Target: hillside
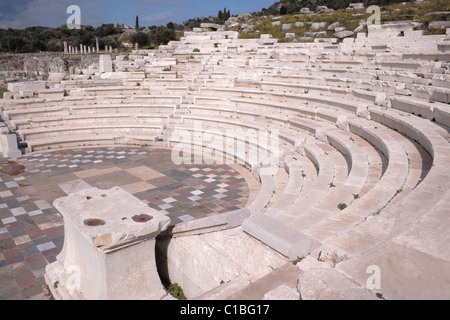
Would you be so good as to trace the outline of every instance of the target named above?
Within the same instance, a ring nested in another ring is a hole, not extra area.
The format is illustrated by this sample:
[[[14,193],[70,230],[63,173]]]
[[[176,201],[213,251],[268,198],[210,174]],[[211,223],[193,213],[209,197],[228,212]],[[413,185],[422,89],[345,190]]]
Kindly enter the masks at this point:
[[[348,32],[345,36],[356,37],[357,32],[367,32],[367,21],[373,12],[366,13],[368,8],[347,10],[349,0],[323,1],[319,0],[314,4],[309,0],[298,2],[291,0],[293,5],[289,1],[283,2],[286,6],[287,15],[280,15],[278,7],[281,2],[277,2],[270,7],[254,13],[244,21],[240,21],[239,25],[233,24],[233,30],[239,31],[242,38],[258,38],[262,34],[270,34],[281,41],[310,41],[316,38],[327,37],[336,37],[335,28],[328,28],[333,24]],[[445,34],[449,16],[450,8],[450,1],[432,0],[420,2],[407,2],[385,5],[381,5],[381,23],[403,21],[408,21],[415,25],[415,30],[424,30],[424,34]],[[382,0],[365,1],[370,5],[376,3],[381,4],[388,1]],[[322,3],[328,3],[330,10],[324,10],[318,6]],[[334,10],[330,6],[344,7]],[[310,5],[299,9],[302,5]]]
[[[189,19],[180,25],[169,22],[166,26],[157,26],[141,27],[138,33],[134,28],[124,27],[122,23],[110,24],[104,24],[96,28],[89,26],[84,26],[79,30],[70,30],[64,25],[57,28],[39,27],[31,27],[20,30],[14,29],[0,29],[0,53],[59,52],[63,51],[63,42],[67,41],[70,45],[78,47],[82,44],[88,46],[95,46],[95,40],[98,36],[100,48],[107,46],[126,50],[136,43],[141,47],[154,48],[169,41],[179,39],[184,31],[189,31],[203,23],[213,23],[224,25],[225,29],[239,31],[241,38],[256,38],[263,34],[270,34],[281,41],[311,41],[318,37],[335,37],[335,29],[328,30],[329,26],[334,23],[346,31],[345,36],[356,36],[357,32],[366,31],[365,23],[372,13],[366,13],[367,5],[381,5],[381,22],[411,20],[416,26],[416,30],[424,30],[426,34],[434,34],[445,33],[448,22],[450,7],[450,1],[435,0],[411,2],[407,2],[400,0],[366,0],[362,2],[365,8],[348,10],[351,0],[287,0],[276,2],[268,8],[263,8],[259,11],[248,14],[233,15],[226,22],[220,15],[201,18]],[[286,15],[280,15],[280,8],[282,4],[286,9]],[[440,24],[431,23],[435,21],[444,21]]]
[[[349,0],[288,0],[284,1],[280,1],[276,2],[268,8],[264,8],[261,10],[261,14],[266,15],[272,15],[280,13],[279,12],[278,6],[282,4],[287,8],[287,14],[299,13],[302,8],[307,8],[311,11],[315,11],[320,6],[325,6],[329,8],[334,10],[345,9],[349,7],[350,3],[358,2],[363,3],[364,7],[367,7],[371,5],[385,6],[386,5],[399,3],[406,2],[411,2],[414,0],[363,0],[359,1]]]

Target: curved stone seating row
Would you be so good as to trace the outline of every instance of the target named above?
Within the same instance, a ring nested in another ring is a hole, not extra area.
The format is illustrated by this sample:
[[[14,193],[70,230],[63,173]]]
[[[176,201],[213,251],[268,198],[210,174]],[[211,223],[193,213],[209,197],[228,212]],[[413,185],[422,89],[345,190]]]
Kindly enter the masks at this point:
[[[228,126],[233,122],[239,126],[255,122],[261,126],[282,128],[289,132],[307,134],[318,139],[305,149],[295,144],[296,139],[286,137],[282,140],[292,146],[284,154],[284,165],[289,174],[289,179],[280,196],[273,196],[262,213],[279,212],[285,197],[288,202],[303,196],[304,188],[318,181],[308,181],[305,176],[300,183],[299,174],[302,169],[289,170],[293,167],[302,168],[298,163],[305,159],[328,159],[342,182],[360,188],[360,194],[342,211],[334,207],[340,196],[352,196],[337,184],[335,188],[328,188],[322,202],[315,202],[303,219],[296,227],[316,239],[318,248],[312,255],[312,259],[326,261],[333,265],[341,261],[335,268],[365,286],[367,265],[380,262],[384,281],[392,280],[386,287],[388,292],[397,279],[391,277],[392,264],[386,263],[394,257],[383,253],[394,252],[403,258],[410,257],[402,252],[413,248],[431,259],[449,259],[444,243],[449,238],[438,239],[432,228],[446,232],[448,225],[443,218],[448,176],[439,176],[434,166],[443,160],[435,156],[437,152],[447,152],[449,133],[446,124],[446,109],[437,102],[448,102],[447,90],[449,86],[442,64],[432,62],[431,54],[425,57],[386,54],[376,50],[371,53],[366,49],[346,55],[334,54],[341,46],[324,50],[324,46],[292,44],[292,50],[298,57],[283,56],[283,51],[288,45],[278,45],[271,48],[251,46],[224,54],[208,80],[202,80],[207,88],[200,88],[189,109],[191,119],[209,116],[217,118],[210,122],[212,128],[223,122]],[[422,104],[420,100],[414,110],[407,106],[402,107],[410,116],[396,110],[402,108],[392,102],[398,97],[409,98],[429,101],[430,106]],[[422,135],[415,131],[417,119],[421,124],[421,128],[431,130]],[[417,214],[413,207],[420,207],[420,194],[427,203]],[[347,162],[348,176],[343,175],[343,156]],[[289,193],[289,184],[303,189]],[[428,191],[427,185],[432,185],[434,178],[439,185]],[[412,254],[416,266],[425,263]],[[383,106],[393,106],[394,110],[375,107],[376,103]],[[289,94],[285,91],[301,91],[301,95]],[[440,170],[448,172],[448,168],[440,164]],[[431,264],[425,271],[434,270],[435,265]],[[271,179],[272,189],[276,190],[276,183]],[[291,81],[281,78],[292,74]],[[433,241],[419,241],[422,236]],[[403,273],[399,277],[408,278],[408,274]],[[343,101],[329,98],[338,96]],[[427,199],[436,189],[440,190]],[[290,58],[292,64],[285,67]],[[428,283],[425,288],[434,289]],[[440,275],[446,271],[439,269]],[[250,49],[256,52],[243,52]],[[401,250],[395,250],[401,244]]]
[[[259,78],[262,83],[268,82],[271,87],[279,86],[286,85],[282,90],[291,89],[291,91],[303,86],[311,91],[315,89],[321,89],[316,86],[329,86],[328,91],[333,88],[336,94],[340,94],[345,88],[356,90],[358,93],[367,97],[381,95],[383,96],[396,94],[405,96],[412,95],[416,97],[445,103],[449,102],[447,95],[449,91],[448,80],[442,75],[438,75],[438,79],[426,78],[422,73],[403,75],[385,75],[380,71],[370,72],[363,76],[365,70],[359,72],[344,70],[338,73],[339,77],[335,76],[337,72],[328,75],[325,71],[321,70],[317,72],[312,70],[299,72],[294,70],[292,74],[287,74],[286,70],[283,70],[283,75],[276,74],[262,74]],[[250,75],[247,79],[257,80],[249,70]],[[245,81],[245,76],[241,81]],[[269,91],[272,88],[268,87]]]
[[[298,140],[293,139],[291,138],[299,135],[298,131],[290,129],[288,130],[293,133],[287,134],[288,136],[286,139],[290,144],[295,146]],[[225,120],[224,121],[223,114],[221,114],[221,111],[219,111],[218,115],[223,115],[221,116],[223,117],[218,117],[214,120],[219,122],[230,121],[236,122],[242,120],[237,120],[236,118],[232,118]],[[281,121],[280,122],[276,124],[281,126],[287,123],[284,119],[277,119]],[[190,107],[192,108],[191,113],[193,110],[205,110],[201,108],[200,109],[196,109],[195,106],[194,107]],[[211,112],[213,108],[209,108],[209,110],[210,114],[215,112]],[[199,116],[198,115],[196,119],[204,119]],[[269,117],[265,117],[262,121],[269,119],[267,118]],[[242,113],[246,114],[246,111],[242,111]],[[245,119],[247,120],[246,122],[250,121],[250,119]],[[239,115],[240,116],[241,115],[241,111],[240,110]],[[301,157],[300,153],[297,157]],[[273,116],[271,119],[275,119]],[[275,125],[272,122],[271,125]],[[326,182],[330,184],[330,181]],[[321,171],[324,172],[324,170]],[[255,120],[254,118],[253,121]],[[282,128],[285,129],[287,128]]]
[[[396,194],[398,189],[399,191],[402,185],[406,178],[404,170],[407,170],[407,161],[404,153],[401,161],[400,162],[403,171],[397,171],[395,162],[397,161],[395,158],[397,153],[397,157],[403,153],[400,145],[399,148],[400,152],[391,151],[387,150],[385,144],[380,144],[380,141],[387,140],[385,141],[390,141],[390,145],[399,143],[393,139],[389,136],[384,137],[382,132],[375,133],[376,128],[370,133],[360,134],[375,145],[386,154],[390,156],[391,169],[388,168],[387,174],[383,180],[385,185],[389,185],[387,189],[382,184],[378,187],[377,192],[382,193],[382,195],[386,196],[386,191],[389,190],[391,195],[392,196]],[[385,199],[384,206],[390,199],[389,197],[384,197],[381,199]],[[358,130],[351,126],[351,131],[358,133]],[[360,200],[359,198],[358,202],[362,205],[365,202]],[[376,211],[383,206],[375,206]],[[391,184],[392,179],[393,180],[399,184]],[[368,196],[367,199],[371,198],[375,191],[372,191],[373,194]],[[191,110],[195,110],[197,107],[193,106]],[[366,131],[370,129],[364,128],[360,129]],[[395,173],[389,179],[390,173]],[[362,119],[354,120],[359,121],[364,120]]]
[[[450,260],[445,246],[448,242],[446,212],[448,204],[450,149],[449,111],[447,107],[449,86],[441,67],[425,59],[415,58],[407,61],[401,54],[390,60],[381,53],[345,55],[320,53],[319,46],[308,55],[303,52],[303,46],[294,46],[298,57],[284,53],[285,45],[270,47],[253,44],[234,53],[201,53],[194,69],[188,63],[166,77],[181,76],[184,80],[160,78],[166,73],[150,74],[159,78],[133,78],[128,81],[142,81],[141,86],[93,87],[70,91],[71,96],[60,99],[36,99],[11,103],[11,109],[3,103],[3,114],[34,150],[83,144],[154,143],[164,128],[158,121],[167,123],[166,137],[172,130],[185,130],[195,138],[187,142],[173,134],[169,139],[170,144],[181,143],[209,148],[223,147],[223,140],[206,141],[196,138],[196,121],[201,121],[205,135],[218,138],[230,130],[265,130],[279,133],[279,168],[275,173],[270,171],[266,161],[250,161],[247,156],[258,149],[269,152],[268,147],[246,139],[245,135],[236,137],[236,144],[246,150],[238,162],[246,166],[262,184],[259,192],[246,207],[252,216],[244,230],[291,258],[290,248],[297,243],[295,237],[315,239],[315,248],[310,258],[325,261],[364,286],[366,279],[359,274],[358,267],[373,264],[372,257],[378,258],[384,270],[391,268],[382,250],[414,250],[434,259]],[[293,231],[293,239],[279,242],[280,233]],[[270,226],[263,226],[267,221],[276,223],[276,230],[271,233]],[[442,239],[438,239],[435,230],[442,230]],[[385,284],[388,292],[396,285]],[[393,107],[383,109],[375,104]],[[117,124],[106,128],[109,121]],[[54,128],[50,134],[46,126]],[[386,91],[386,85],[394,88]],[[159,116],[157,109],[163,110]]]
[[[188,87],[188,81],[181,82],[168,83],[170,86],[152,79],[144,79],[148,81],[138,82],[140,85],[128,86],[127,85],[116,87],[94,87],[74,89],[70,89],[70,96],[77,97],[83,96],[90,97],[94,96],[98,97],[115,95],[126,96],[137,95],[135,96],[156,95],[179,95],[184,93]]]
[[[449,260],[448,251],[444,243],[448,241],[448,232],[449,224],[446,218],[448,210],[449,169],[450,149],[448,141],[432,129],[433,124],[428,121],[414,116],[410,116],[390,110],[383,113],[377,110],[380,121],[404,128],[399,131],[403,134],[418,138],[433,157],[433,164],[424,180],[405,197],[397,202],[392,202],[377,215],[361,223],[347,213],[336,217],[305,232],[323,237],[325,245],[322,249],[321,255],[325,261],[333,260],[342,261],[338,268],[359,282],[364,282],[356,273],[360,265],[377,258],[377,265],[381,268],[389,268],[386,253],[397,255],[399,259],[406,259],[416,267],[406,269],[395,266],[388,271],[394,278],[384,285],[383,291],[388,295],[395,296],[399,298],[413,297],[441,297],[448,288],[448,284],[442,283],[442,278],[435,278],[432,274],[444,272],[446,264],[441,262]],[[422,275],[413,285],[408,279],[410,270]],[[432,290],[428,294],[424,294],[423,290]],[[430,273],[431,268],[436,271]],[[415,133],[411,130],[413,126]],[[371,116],[376,117],[375,113]]]
[[[264,163],[258,161],[254,162],[255,159],[250,159],[249,154],[254,151],[257,154],[262,151],[269,155],[272,151],[268,148],[256,144],[252,141],[247,141],[245,135],[236,134],[235,139],[234,152],[231,151],[232,157],[231,162],[243,164],[247,169],[251,171],[255,178],[261,182],[260,188],[255,198],[246,206],[251,215],[258,214],[262,209],[268,205],[272,198],[276,188],[276,184],[281,182],[276,180],[276,174],[264,171]],[[187,124],[179,125],[176,130],[181,130],[170,137],[170,142],[173,147],[173,144],[186,143],[186,147],[190,150],[197,147],[214,149],[214,152],[222,151],[226,152],[222,142],[224,139],[223,132],[217,131],[217,126],[202,128],[202,132],[213,138],[213,143],[199,139],[191,139],[187,141],[180,135],[185,132],[189,132],[192,135],[198,134],[197,129],[187,122]],[[218,158],[225,163],[231,159],[226,159],[224,153],[219,153]],[[197,120],[203,119],[205,125],[208,121],[207,118],[194,118]],[[228,129],[232,126],[228,123],[223,123]],[[257,127],[253,127],[248,124],[247,128],[257,129]],[[240,149],[245,150],[244,154],[238,151]],[[279,170],[285,170],[281,168]],[[207,159],[202,160],[207,161]]]
[[[272,190],[274,188],[274,184],[272,180],[271,184],[270,182],[265,184],[270,189]],[[270,192],[265,192],[260,194],[260,196],[263,196],[264,193],[266,193],[265,199],[269,199],[271,197]],[[271,200],[266,200],[266,202],[269,201],[268,207],[266,204],[266,207],[271,208],[269,207],[275,203],[275,204],[278,202],[272,202],[273,198],[273,195]],[[270,245],[272,242],[268,241],[270,240],[271,239],[267,238],[264,237],[260,239],[263,241],[267,241],[271,242],[270,243],[266,243]],[[264,207],[265,202],[262,206],[260,202],[259,208],[258,206],[257,209],[259,210]],[[279,248],[280,252],[284,250],[281,248]],[[258,234],[255,235],[253,235],[258,237]],[[269,193],[268,195],[266,194]],[[217,108],[219,108],[218,106]],[[266,230],[265,232],[267,232]],[[260,234],[259,236],[261,236]],[[275,236],[274,234],[273,236]]]
[[[318,174],[316,179],[310,181],[310,183],[305,183],[304,186],[292,206],[278,213],[275,217],[279,220],[287,224],[292,223],[292,220],[305,212],[317,202],[318,202],[327,195],[328,191],[331,189],[330,184],[336,183],[339,184],[336,180],[336,168],[327,153],[314,142],[308,142],[304,144],[304,153],[315,165],[318,170]]]
[[[408,224],[408,221],[414,220],[424,214],[431,208],[438,203],[445,191],[443,189],[449,184],[447,179],[450,153],[450,147],[448,141],[441,136],[430,127],[430,122],[426,120],[411,116],[400,115],[392,110],[371,110],[371,117],[377,121],[393,128],[412,139],[418,141],[422,147],[426,149],[432,157],[433,164],[430,168],[428,173],[420,184],[415,187],[407,196],[387,207],[381,213],[383,216],[389,212],[395,217],[400,216],[406,220],[401,223],[396,220],[400,231],[400,226]],[[349,212],[343,213],[341,217],[336,216],[330,221],[314,227],[311,231],[317,236],[323,239],[330,239],[334,242],[336,238],[332,236],[338,233],[336,230],[342,230],[342,225],[339,223],[346,220],[345,228],[350,232],[352,225],[350,221],[355,225],[358,218],[354,219],[350,218],[352,213],[357,217],[357,212]],[[342,236],[342,238],[349,237],[348,233]],[[391,217],[386,216],[387,220]],[[383,241],[379,239],[375,241]]]
[[[81,97],[65,97],[61,99],[29,99],[13,100],[5,102],[0,106],[2,111],[15,110],[19,109],[22,110],[27,109],[68,106],[85,105],[93,105],[100,106],[103,104],[143,104],[144,106],[149,105],[160,105],[162,106],[166,104],[173,105],[179,104],[183,101],[181,96],[153,95],[128,96],[116,95],[102,97],[100,101],[98,98],[93,96],[87,97],[79,96]]]
[[[68,135],[30,141],[27,141],[29,151],[34,151],[54,149],[67,148],[83,146],[98,146],[105,145],[103,146],[120,145],[135,145],[150,146],[155,145],[158,136],[138,135],[134,135],[126,133],[114,134],[107,133],[105,134],[100,134],[94,135],[90,134],[86,135]]]
[[[369,170],[369,165],[364,153],[355,145],[350,141],[346,141],[337,130],[327,130],[327,139],[329,144],[337,149],[335,150],[326,144],[320,144],[321,148],[325,148],[325,153],[331,156],[330,159],[334,165],[335,169],[335,174],[333,180],[323,187],[326,192],[321,199],[315,201],[306,209],[300,199],[301,212],[291,208],[284,212],[286,223],[296,226],[309,226],[313,221],[316,222],[322,218],[334,214],[340,210],[339,205],[344,204],[350,207],[357,196],[359,198],[362,188],[367,185],[367,178]],[[306,193],[306,198],[310,195]]]
[[[261,190],[257,198],[248,208],[251,210],[252,214],[255,214],[267,206],[272,197],[276,202],[278,194],[281,198],[285,196],[286,190],[290,190],[291,193],[295,194],[299,191],[294,189],[298,182],[292,182],[291,179],[295,179],[294,175],[289,174],[289,180],[284,183],[278,183],[277,176],[265,175],[260,176],[262,183]],[[215,113],[210,109],[209,116],[198,115],[192,116],[191,114],[183,117],[184,123],[190,123],[193,121],[202,121],[202,123],[206,125],[211,122],[211,128],[241,128],[245,126],[247,128],[252,128],[256,130],[263,127],[260,122],[248,119],[245,119],[245,123],[241,123],[242,120],[235,118],[225,118],[218,113],[215,118],[210,115]],[[294,155],[301,158],[301,155],[296,153],[295,149],[299,140],[299,133],[290,129],[286,131],[286,128],[279,128],[280,132],[280,136],[279,139],[286,142],[286,144],[281,144],[280,147],[281,155],[288,153],[290,156]],[[253,145],[253,149],[257,150],[260,148],[264,149],[264,146],[260,145]],[[308,173],[308,179],[314,179],[313,174]],[[276,186],[281,184],[283,186],[277,190]],[[286,164],[283,159],[282,161],[286,169]],[[178,126],[178,128],[187,128],[184,126]],[[194,130],[192,126],[188,130]],[[317,175],[315,169],[314,170],[314,175]],[[275,190],[277,193],[274,197],[274,192]],[[240,138],[245,139],[245,135]],[[275,129],[272,125],[271,129]]]
[[[57,137],[67,135],[95,135],[108,133],[115,134],[125,134],[125,133],[141,135],[159,135],[163,129],[163,125],[147,124],[142,125],[129,123],[110,125],[112,124],[101,124],[95,123],[93,124],[88,124],[68,126],[64,125],[54,126],[51,129],[39,127],[40,128],[24,129],[19,132],[20,136],[26,141],[30,142],[34,140]]]
[[[368,141],[384,154],[388,160],[387,167],[380,179],[371,189],[362,196],[351,202],[351,205],[341,211],[344,212],[349,211],[356,212],[363,217],[367,217],[380,211],[398,194],[398,190],[401,190],[407,178],[408,172],[408,159],[402,147],[392,136],[381,130],[369,127],[369,124],[360,125],[361,119],[355,119],[355,121],[350,120],[350,131],[358,135]],[[327,208],[327,210],[314,211],[310,214],[321,213],[320,219],[318,216],[312,224],[308,214],[304,218],[300,217],[297,221],[293,221],[292,225],[302,230],[306,230],[313,225],[319,223],[323,219],[341,212]],[[354,194],[350,192],[347,196]],[[309,222],[305,224],[305,220]]]
[[[276,62],[270,67],[253,65],[247,66],[245,72],[239,72],[238,78],[246,74],[243,79],[264,79],[269,81],[290,75],[294,77],[301,77],[308,75],[318,78],[327,79],[331,82],[347,87],[352,82],[356,80],[360,83],[364,81],[370,81],[372,84],[363,83],[362,87],[366,87],[366,89],[376,91],[379,86],[383,93],[387,92],[403,94],[411,94],[418,97],[444,102],[449,102],[447,96],[449,87],[448,80],[444,79],[443,68],[439,69],[440,73],[435,73],[439,71],[434,65],[429,63],[424,68],[417,71],[405,70],[399,74],[400,70],[390,71],[383,67],[384,63],[378,64],[374,64],[369,61],[365,61],[363,68],[333,68],[327,67],[326,60],[318,59],[309,62],[308,64],[296,69],[291,66],[286,67],[286,61],[270,60]],[[214,70],[223,72],[227,71],[225,67],[219,67]],[[404,65],[420,65],[420,63],[408,63]],[[225,64],[232,66],[232,59]],[[230,77],[236,76],[236,70],[233,76],[232,72]],[[399,63],[388,62],[390,65]],[[316,68],[317,63],[321,68]],[[343,61],[347,64],[350,61]],[[283,75],[279,75],[280,71]]]
[[[3,117],[5,121],[18,120],[23,121],[21,120],[36,118],[60,116],[77,115],[102,114],[106,114],[117,113],[126,115],[131,113],[134,114],[151,112],[152,113],[159,113],[162,115],[167,115],[174,112],[176,105],[156,105],[134,104],[101,104],[93,106],[89,105],[63,106],[57,107],[36,108],[8,110],[3,111],[2,117]]]
[[[390,99],[392,108],[416,115],[436,122],[446,126],[446,127],[450,127],[450,107],[447,105],[442,103],[438,103],[431,101],[423,100],[415,98],[394,96]]]
[[[378,113],[381,114],[387,111],[380,108],[372,107],[374,111],[368,114],[372,120],[370,129],[361,124],[362,119],[348,115],[346,119],[350,131],[356,132],[363,131],[371,131],[361,135],[369,140],[388,155],[390,155],[383,177],[385,182],[388,186],[390,195],[394,194],[395,196],[391,202],[385,191],[380,184],[378,194],[373,191],[371,196],[364,197],[367,204],[363,205],[363,197],[361,197],[345,210],[337,212],[327,217],[322,217],[317,224],[313,224],[306,229],[300,229],[317,240],[322,241],[325,237],[326,241],[324,246],[320,246],[312,255],[323,260],[334,264],[340,261],[345,261],[349,256],[353,257],[357,253],[365,250],[370,247],[376,247],[372,244],[383,242],[374,235],[369,232],[370,228],[378,229],[378,233],[385,234],[379,230],[380,228],[378,224],[385,225],[385,221],[376,223],[378,216],[382,216],[393,205],[406,204],[413,193],[406,194],[405,187],[411,188],[415,192],[418,181],[423,178],[423,181],[417,186],[424,188],[424,184],[432,178],[430,175],[425,175],[423,167],[418,169],[425,177],[411,177],[411,165],[408,169],[408,160],[415,159],[413,154],[410,149],[405,148],[406,142],[404,133],[405,129],[396,135],[394,130],[400,130],[396,127],[388,124],[394,131],[388,131],[391,138],[382,137],[379,139],[375,137],[370,138],[370,134],[376,134],[380,137],[380,132],[384,132],[386,127],[376,123],[388,123],[388,121],[383,122],[378,120],[374,115]],[[401,177],[402,171],[396,172],[400,163],[403,171],[408,170],[408,174],[403,180],[402,189],[395,190],[396,185],[391,182],[397,182],[397,178],[391,175],[392,172],[396,173]],[[397,144],[403,152],[403,160],[395,159],[399,154],[395,152],[389,154],[385,148],[393,143],[392,139],[397,140]],[[403,231],[395,240],[405,242],[409,245],[413,244],[423,250],[416,242],[414,237]],[[436,208],[430,212],[435,215],[439,214],[438,207],[442,210],[444,205],[441,197],[446,196],[441,193],[440,196],[435,197],[433,202],[439,204]],[[354,268],[347,267],[346,271],[351,270],[356,279],[355,270],[359,261],[355,259],[349,259],[348,264],[342,263],[342,268],[348,265]],[[366,209],[366,205],[373,209],[377,207],[382,209],[367,215]],[[422,226],[418,229],[424,232],[428,232],[427,236],[432,233],[430,229]],[[384,204],[379,204],[371,205],[371,201],[377,202],[378,199],[384,199]],[[340,246],[337,248],[333,246],[335,239],[339,239]],[[327,238],[330,231],[339,236]],[[418,137],[409,133],[410,139],[418,139]],[[374,255],[370,255],[362,264],[367,266],[367,260]],[[408,224],[402,224],[397,228],[400,230]],[[445,190],[449,186],[442,185],[439,187]],[[354,235],[357,235],[357,245],[355,246]],[[361,282],[362,286],[367,278],[363,278]],[[427,217],[428,221],[436,216]],[[382,254],[381,249],[379,249],[377,254]],[[411,211],[413,207],[410,206],[407,211]],[[420,143],[426,145],[425,140]],[[414,160],[421,162],[424,159]],[[367,221],[369,221],[368,225],[364,226]],[[381,143],[381,141],[387,141],[387,143]],[[404,151],[408,152],[408,158]],[[415,206],[421,206],[418,202]],[[361,251],[355,251],[354,247]],[[418,219],[416,224],[421,223]],[[358,226],[357,231],[353,230]],[[368,192],[376,189],[372,188]],[[433,227],[438,228],[438,224]],[[444,230],[445,226],[440,228]],[[435,125],[436,129],[439,126]],[[391,164],[391,169],[388,165]],[[405,117],[404,115],[398,117]],[[359,202],[358,206],[355,205]],[[422,210],[422,213],[426,211]],[[364,213],[361,217],[362,212]]]
[[[336,108],[351,112],[357,115],[363,115],[367,113],[366,111],[368,104],[363,102],[344,99],[333,98],[324,96],[309,94],[300,94],[286,93],[270,92],[268,93],[259,89],[253,89],[247,88],[243,89],[227,88],[229,89],[207,88],[203,88],[200,92],[201,95],[209,96],[218,98],[221,97],[226,97],[231,100],[232,97],[243,98],[271,100],[282,102],[293,103],[305,105],[313,104],[317,107],[332,108]],[[198,97],[194,98],[196,103],[203,98]]]
[[[42,117],[37,117],[13,120],[9,121],[9,127],[20,131],[24,129],[39,128],[50,128],[54,126],[69,126],[84,124],[108,124],[112,126],[119,124],[125,124],[129,123],[130,125],[139,124],[166,124],[170,114],[156,113],[141,113],[137,114],[133,113],[109,113],[87,114],[82,114],[72,113],[72,115],[62,115]]]
[[[2,108],[2,117],[18,134],[31,151],[56,148],[89,145],[128,144],[151,145],[158,140],[181,100],[182,96],[168,95],[137,95],[127,96],[120,94],[113,96],[100,95],[100,99],[96,96],[65,97],[61,99],[29,99],[15,103],[3,103]],[[93,93],[116,92],[116,87],[93,87],[80,89]]]
[[[152,145],[161,134],[163,127],[159,125],[137,125],[129,124],[117,125],[113,127],[110,125],[98,125],[89,125],[67,127],[65,126],[53,127],[51,131],[46,128],[28,129],[22,130],[20,134],[28,146],[28,150],[33,151],[48,149],[77,146],[98,145],[129,144]]]

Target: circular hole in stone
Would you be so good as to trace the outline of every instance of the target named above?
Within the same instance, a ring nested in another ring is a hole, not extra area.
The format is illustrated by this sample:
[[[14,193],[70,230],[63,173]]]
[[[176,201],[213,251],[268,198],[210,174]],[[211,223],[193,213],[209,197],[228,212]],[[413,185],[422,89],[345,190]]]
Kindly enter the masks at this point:
[[[122,220],[126,220],[128,218],[126,217],[122,217]]]
[[[84,224],[88,226],[95,226],[104,225],[106,222],[103,220],[101,219],[92,218],[84,220]]]
[[[138,222],[146,222],[152,219],[153,217],[151,215],[145,214],[137,214],[139,215],[135,215],[132,217],[133,221]]]
[[[107,197],[107,195],[105,194],[101,194],[101,197]]]
[[[87,196],[86,199],[89,200],[93,198],[91,196]]]

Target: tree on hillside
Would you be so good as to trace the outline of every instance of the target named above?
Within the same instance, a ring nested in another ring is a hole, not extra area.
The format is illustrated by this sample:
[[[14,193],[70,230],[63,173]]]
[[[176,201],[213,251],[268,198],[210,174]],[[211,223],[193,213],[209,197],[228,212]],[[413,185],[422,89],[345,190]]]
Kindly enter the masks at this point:
[[[135,29],[138,30],[139,30],[139,19],[137,14],[136,16]]]
[[[219,10],[218,15],[217,17],[219,22],[224,22],[228,20],[231,17],[230,10],[227,10],[226,6],[223,11],[221,10]]]
[[[229,19],[230,18],[229,11],[228,9],[228,12],[225,6],[224,10],[224,14],[223,12],[224,16],[224,19],[225,21]]]
[[[174,30],[163,26],[159,26],[155,29],[152,29],[149,34],[149,41],[151,45],[156,46],[162,45],[166,45],[169,41],[176,40],[176,34]]]
[[[133,44],[138,43],[139,47],[141,48],[150,44],[150,40],[148,35],[145,33],[141,32],[137,32],[137,33],[132,34],[131,39],[130,39]]]

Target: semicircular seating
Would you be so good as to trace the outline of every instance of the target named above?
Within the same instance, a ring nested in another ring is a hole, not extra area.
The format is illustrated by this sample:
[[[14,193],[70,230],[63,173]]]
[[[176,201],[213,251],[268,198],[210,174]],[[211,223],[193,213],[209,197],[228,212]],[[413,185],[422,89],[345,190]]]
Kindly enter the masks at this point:
[[[448,216],[450,177],[450,114],[449,55],[435,50],[423,55],[402,52],[394,42],[388,42],[397,51],[394,58],[381,52],[371,52],[358,41],[332,46],[326,43],[298,44],[243,40],[219,33],[207,40],[189,34],[179,42],[172,42],[156,51],[147,62],[147,69],[138,87],[131,79],[124,79],[120,86],[95,86],[67,89],[69,95],[55,100],[41,98],[1,101],[2,117],[29,146],[29,151],[78,145],[111,144],[142,144],[192,148],[221,159],[246,166],[261,183],[259,191],[247,205],[251,216],[265,215],[286,227],[310,238],[314,243],[309,254],[298,266],[304,275],[316,268],[329,268],[336,277],[344,275],[364,290],[368,290],[366,268],[372,264],[380,266],[387,276],[381,291],[388,298],[428,297],[417,288],[438,288],[430,297],[448,298],[449,286],[433,276],[425,274],[428,267],[448,278],[450,222]],[[391,266],[396,256],[410,261],[417,266]],[[419,285],[414,285],[402,271],[420,273]],[[166,65],[171,67],[170,73],[161,71]],[[282,253],[276,244],[265,243]],[[438,41],[445,40],[447,36],[438,36]],[[273,238],[280,237],[274,229]],[[191,51],[200,47],[200,53]]]

